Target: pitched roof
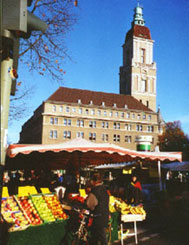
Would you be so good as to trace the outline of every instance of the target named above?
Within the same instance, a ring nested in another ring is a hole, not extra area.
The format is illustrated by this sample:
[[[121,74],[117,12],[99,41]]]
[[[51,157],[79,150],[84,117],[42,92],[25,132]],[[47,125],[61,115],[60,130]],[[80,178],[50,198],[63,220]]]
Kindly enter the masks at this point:
[[[149,28],[145,26],[135,25],[127,32],[126,39],[126,41],[134,36],[137,37],[138,37],[146,39],[151,39],[151,34]]]
[[[126,104],[129,110],[130,109],[146,111],[152,112],[152,110],[150,109],[133,97],[129,95],[117,94],[101,92],[92,91],[88,90],[76,89],[64,87],[59,87],[46,101],[60,102],[73,103],[78,103],[78,100],[80,100],[81,104],[88,105],[90,104],[90,101],[92,101],[93,105],[97,106],[101,106],[103,101],[105,105],[105,107],[112,107],[115,103],[117,108],[125,108]]]

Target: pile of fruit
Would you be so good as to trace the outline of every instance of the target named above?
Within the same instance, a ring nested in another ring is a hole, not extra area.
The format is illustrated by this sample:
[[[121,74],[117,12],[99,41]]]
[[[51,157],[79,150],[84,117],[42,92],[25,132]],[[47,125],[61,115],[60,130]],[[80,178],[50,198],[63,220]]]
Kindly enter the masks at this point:
[[[53,222],[55,221],[55,217],[53,215],[46,202],[41,195],[37,196],[33,196],[31,197],[33,204],[34,202],[35,207],[37,210],[40,216],[43,220],[45,222]]]
[[[7,222],[12,224],[12,226],[10,229],[10,231],[13,231],[19,229],[23,229],[29,225],[29,223],[26,217],[23,212],[19,209],[19,207],[13,197],[9,197],[7,198],[3,198],[2,200],[2,204],[1,211],[2,209],[2,214],[4,218]]]
[[[143,207],[144,206],[132,206],[123,201],[122,199],[114,197],[115,196],[110,196],[109,203],[109,211],[113,213],[114,212],[118,211],[122,213],[120,214],[133,214],[146,215],[146,213]]]
[[[17,197],[17,200],[23,210],[23,211],[27,216],[29,220],[30,224],[35,225],[39,225],[43,223],[38,213],[33,205],[32,201],[27,197]]]
[[[51,211],[55,219],[59,220],[63,220],[68,218],[67,214],[64,212],[58,199],[56,195],[54,194],[50,194],[52,195],[44,195],[44,198],[46,202],[48,207]]]

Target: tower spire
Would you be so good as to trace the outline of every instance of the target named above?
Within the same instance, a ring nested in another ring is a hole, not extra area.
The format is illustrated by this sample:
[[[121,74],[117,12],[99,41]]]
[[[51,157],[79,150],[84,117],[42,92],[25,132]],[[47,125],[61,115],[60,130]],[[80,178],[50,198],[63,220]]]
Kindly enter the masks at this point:
[[[144,26],[145,24],[145,22],[143,18],[143,9],[140,5],[140,0],[137,0],[137,6],[134,10],[134,13],[132,25],[137,25]]]

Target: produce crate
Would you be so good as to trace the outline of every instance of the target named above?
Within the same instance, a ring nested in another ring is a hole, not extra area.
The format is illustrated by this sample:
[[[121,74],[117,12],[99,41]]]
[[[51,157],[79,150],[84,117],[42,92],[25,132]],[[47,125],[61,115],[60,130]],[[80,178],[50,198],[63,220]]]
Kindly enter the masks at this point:
[[[45,201],[46,202],[48,207],[51,211],[53,215],[56,220],[64,220],[68,218],[68,215],[63,211],[60,201],[58,199],[56,194],[54,193],[50,193],[52,194],[43,194],[43,197]]]
[[[29,222],[26,216],[22,211],[13,196],[9,196],[11,197],[3,198],[2,197],[1,211],[2,215],[6,222],[12,224],[12,225],[9,230],[10,231],[24,230],[25,229],[29,226]]]
[[[53,215],[51,210],[49,208],[45,200],[44,199],[42,194],[37,194],[39,195],[31,195],[30,198],[32,201],[32,202],[37,210],[40,216],[44,223],[48,223],[56,221],[56,220]]]
[[[41,219],[39,214],[32,202],[30,198],[27,196],[19,197],[21,196],[15,196],[15,198],[20,208],[23,212],[27,218],[30,224],[33,225],[41,225],[43,223],[42,219]]]

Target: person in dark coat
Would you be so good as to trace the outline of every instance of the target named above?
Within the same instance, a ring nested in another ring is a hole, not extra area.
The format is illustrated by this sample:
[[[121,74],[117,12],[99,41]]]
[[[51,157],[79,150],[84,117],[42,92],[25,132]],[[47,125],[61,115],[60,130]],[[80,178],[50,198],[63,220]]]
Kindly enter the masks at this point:
[[[136,174],[133,174],[132,177],[132,179],[130,183],[129,184],[128,188],[129,202],[131,204],[138,205],[142,203],[142,187],[140,181],[139,182],[138,178]]]
[[[106,229],[108,225],[109,219],[109,196],[105,187],[103,184],[102,179],[100,173],[97,173],[93,174],[91,182],[92,186],[91,191],[88,196],[86,202],[87,207],[89,208],[94,215],[93,222],[91,228],[91,237],[89,243],[91,245],[97,245],[99,241],[101,245],[107,245],[106,233]]]

